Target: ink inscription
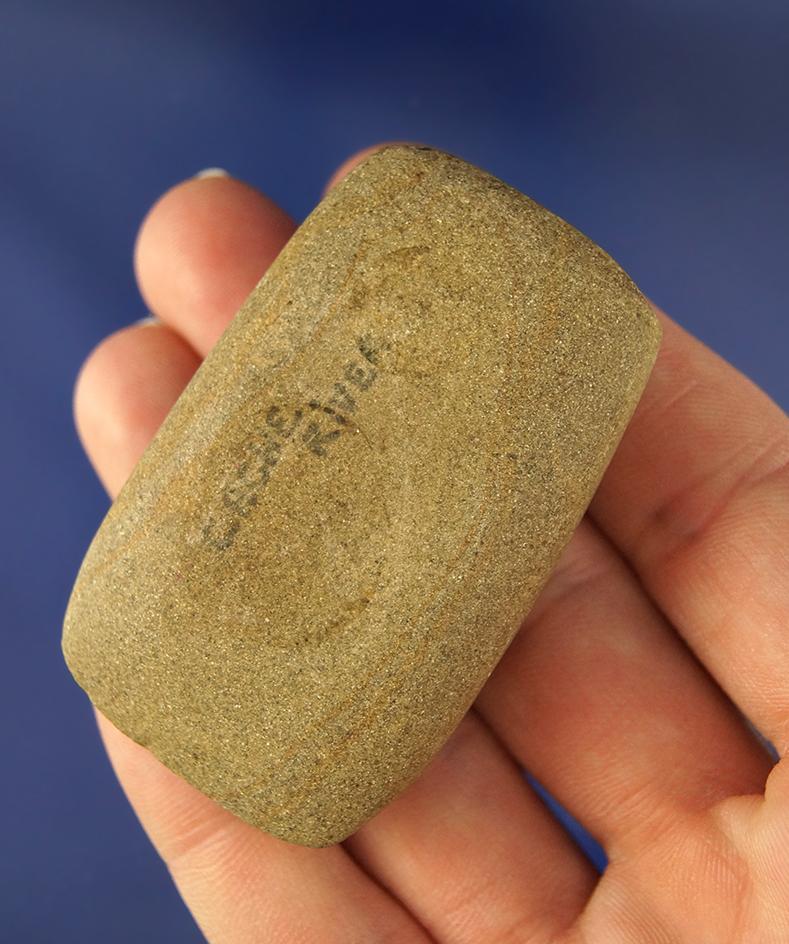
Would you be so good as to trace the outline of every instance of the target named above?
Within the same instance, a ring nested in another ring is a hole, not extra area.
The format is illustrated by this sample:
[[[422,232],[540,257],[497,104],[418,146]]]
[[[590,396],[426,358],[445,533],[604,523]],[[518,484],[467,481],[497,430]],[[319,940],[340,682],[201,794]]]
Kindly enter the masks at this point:
[[[233,544],[244,520],[258,503],[265,488],[286,449],[300,448],[319,459],[328,457],[341,437],[352,429],[361,401],[378,379],[382,355],[391,348],[388,343],[373,340],[368,334],[357,338],[355,356],[344,365],[342,374],[336,379],[324,399],[312,398],[296,408],[289,408],[273,402],[265,410],[261,424],[243,445],[231,478],[224,486],[217,499],[222,511],[211,515],[201,528],[205,543],[217,550],[225,550]]]

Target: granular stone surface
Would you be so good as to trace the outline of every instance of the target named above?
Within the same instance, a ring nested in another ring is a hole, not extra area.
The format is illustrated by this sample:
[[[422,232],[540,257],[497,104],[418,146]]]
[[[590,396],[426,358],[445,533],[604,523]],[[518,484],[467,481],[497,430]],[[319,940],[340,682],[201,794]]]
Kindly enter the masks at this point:
[[[70,670],[95,704],[115,725],[191,783],[241,818],[283,839],[315,847],[341,841],[414,780],[459,722],[508,645],[583,513],[638,400],[659,346],[659,323],[631,281],[603,251],[562,220],[488,173],[435,149],[397,145],[373,153],[313,210],[260,282],[178,401],[110,510],[84,560],[67,611],[62,645]]]

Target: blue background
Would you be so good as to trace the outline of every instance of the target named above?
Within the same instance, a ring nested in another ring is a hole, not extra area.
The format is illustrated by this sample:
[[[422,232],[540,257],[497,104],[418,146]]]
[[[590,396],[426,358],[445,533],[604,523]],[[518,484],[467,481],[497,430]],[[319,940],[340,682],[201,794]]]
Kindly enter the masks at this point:
[[[65,671],[58,646],[62,612],[82,555],[107,503],[78,445],[71,421],[71,387],[82,358],[103,335],[145,314],[132,279],[130,256],[135,230],[147,207],[166,187],[206,166],[220,165],[258,185],[300,219],[311,209],[329,172],[353,150],[383,139],[410,139],[441,146],[487,168],[572,221],[610,251],[655,300],[760,383],[785,407],[789,404],[786,303],[789,124],[789,3],[704,0],[446,3],[288,3],[5,2],[0,11],[0,273],[4,326],[0,349],[3,523],[0,717],[2,721],[0,939],[16,942],[194,942],[201,939],[121,795],[98,743],[87,702]]]

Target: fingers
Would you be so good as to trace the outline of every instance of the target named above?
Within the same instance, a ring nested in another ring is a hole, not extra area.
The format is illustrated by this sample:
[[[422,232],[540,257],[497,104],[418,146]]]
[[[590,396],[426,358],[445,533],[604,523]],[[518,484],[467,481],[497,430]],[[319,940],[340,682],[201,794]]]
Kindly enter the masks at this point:
[[[112,335],[96,347],[81,369],[75,388],[74,399],[75,420],[81,440],[95,469],[110,495],[117,494],[133,466],[144,450],[152,433],[164,419],[178,394],[187,384],[199,364],[199,358],[182,337],[168,327],[151,323],[130,326]]]
[[[212,944],[238,944],[261,940],[282,944],[294,942],[403,941],[412,944],[427,944],[428,937],[407,912],[363,872],[341,848],[306,849],[288,845],[240,821],[166,769],[150,753],[119,732],[106,719],[99,717],[101,731],[115,771],[147,832],[165,860],[187,904]],[[115,491],[127,477],[145,443],[150,439],[196,365],[195,355],[171,330],[157,326],[130,328],[108,338],[85,365],[75,401],[79,431],[102,479]]]
[[[138,235],[135,251],[135,267],[141,292],[151,311],[180,334],[201,356],[206,354],[295,229],[295,224],[287,214],[267,197],[247,184],[226,176],[188,179],[163,195],[146,216]]]
[[[783,753],[789,748],[789,519],[789,421],[783,411],[747,379],[663,315],[664,342],[644,396],[592,504],[591,515],[629,559],[655,600],[727,692]]]
[[[359,861],[401,900],[438,941],[459,944],[505,941],[556,941],[580,914],[596,882],[596,873],[526,785],[521,772],[472,711],[417,782],[347,841],[346,846]]]
[[[719,799],[735,794],[761,792],[772,762],[733,708],[640,589],[626,564],[588,522],[582,523],[525,624],[477,700],[478,709],[509,749],[547,789],[602,841],[613,863],[650,843],[667,828],[710,808]]]

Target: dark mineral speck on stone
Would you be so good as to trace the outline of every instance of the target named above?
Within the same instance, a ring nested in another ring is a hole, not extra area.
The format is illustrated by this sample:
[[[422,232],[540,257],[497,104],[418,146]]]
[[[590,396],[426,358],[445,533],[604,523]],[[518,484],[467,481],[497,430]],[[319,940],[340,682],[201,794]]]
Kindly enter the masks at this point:
[[[659,345],[660,327],[647,303],[624,272],[598,246],[524,195],[476,167],[439,150],[397,145],[367,156],[312,212],[265,275],[178,401],[105,518],[84,560],[66,613],[63,647],[70,670],[94,703],[114,724],[200,790],[251,824],[289,841],[318,847],[343,840],[414,780],[459,722],[516,632],[584,511],[642,392]]]

